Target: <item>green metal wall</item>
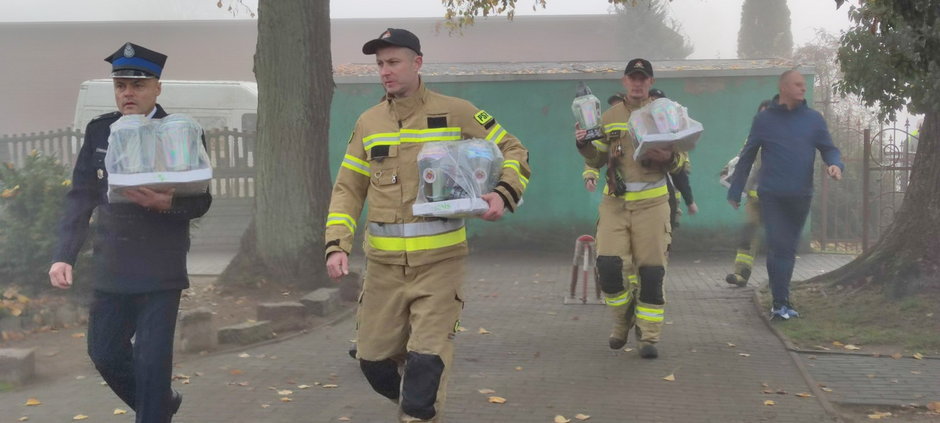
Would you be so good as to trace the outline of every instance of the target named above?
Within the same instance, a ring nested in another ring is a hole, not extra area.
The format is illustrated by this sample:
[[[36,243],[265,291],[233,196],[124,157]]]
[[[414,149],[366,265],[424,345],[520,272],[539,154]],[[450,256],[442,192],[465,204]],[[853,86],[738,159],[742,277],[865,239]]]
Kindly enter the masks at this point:
[[[496,223],[473,220],[470,224],[470,234],[499,243],[570,242],[572,235],[582,233],[593,234],[600,192],[588,193],[583,187],[581,176],[583,162],[574,147],[571,105],[578,80],[523,80],[513,81],[428,82],[429,89],[466,99],[495,116],[506,129],[521,139],[529,150],[533,174],[524,197],[524,204],[517,212]],[[692,186],[700,212],[695,217],[683,216],[681,230],[688,239],[711,239],[728,246],[723,239],[731,237],[729,229],[738,227],[744,218],[726,203],[726,189],[716,182],[719,169],[739,151],[746,137],[757,105],[776,93],[777,75],[680,78],[664,78],[657,80],[655,86],[665,91],[668,97],[687,107],[691,116],[703,124],[705,131],[691,157],[692,163]],[[332,175],[336,174],[350,133],[359,114],[372,105],[384,94],[378,82],[369,84],[338,84],[333,99],[330,134],[330,160]],[[615,75],[609,80],[587,80],[591,89],[603,103],[610,94],[623,90]]]

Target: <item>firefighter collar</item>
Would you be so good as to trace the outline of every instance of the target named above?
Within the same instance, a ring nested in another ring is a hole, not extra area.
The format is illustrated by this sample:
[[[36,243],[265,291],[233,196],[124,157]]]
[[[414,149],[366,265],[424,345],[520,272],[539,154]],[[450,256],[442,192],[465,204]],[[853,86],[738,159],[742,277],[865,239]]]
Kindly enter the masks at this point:
[[[413,96],[403,98],[387,97],[387,102],[391,114],[399,121],[405,121],[417,112],[423,109],[427,99],[428,91],[422,80],[418,89]]]

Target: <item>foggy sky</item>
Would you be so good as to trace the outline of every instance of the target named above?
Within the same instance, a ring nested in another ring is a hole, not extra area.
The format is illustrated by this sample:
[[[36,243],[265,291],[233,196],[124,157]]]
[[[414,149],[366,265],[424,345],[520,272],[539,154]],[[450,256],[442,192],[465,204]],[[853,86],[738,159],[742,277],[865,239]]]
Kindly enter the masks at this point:
[[[169,20],[192,19],[248,19],[247,10],[239,7],[237,17],[216,6],[217,0],[163,0],[156,2],[149,0],[84,0],[80,2],[64,2],[60,0],[0,0],[0,22],[30,21],[34,22],[49,21]],[[735,58],[742,0],[673,0],[669,5],[670,13],[681,25],[695,47],[692,59]],[[331,18],[435,17],[444,15],[440,0],[331,0]],[[821,0],[788,0],[795,46],[806,44],[815,37],[815,28],[820,27],[837,34],[849,26],[847,5],[836,12],[833,1]],[[518,15],[543,14],[588,14],[609,13],[610,6],[607,0],[548,0],[548,9],[531,10],[535,0],[517,0]],[[256,10],[257,0],[242,0],[244,4]],[[239,4],[238,0],[222,0],[226,4]],[[503,16],[489,19],[505,19]]]

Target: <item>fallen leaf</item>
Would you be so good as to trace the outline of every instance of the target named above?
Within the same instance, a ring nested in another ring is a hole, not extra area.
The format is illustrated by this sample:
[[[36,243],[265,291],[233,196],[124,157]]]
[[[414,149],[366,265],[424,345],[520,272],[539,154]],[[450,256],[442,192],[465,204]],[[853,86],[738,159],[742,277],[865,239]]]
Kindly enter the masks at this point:
[[[930,410],[934,412],[940,412],[940,401],[934,401],[936,402],[931,402],[926,405],[926,407]]]
[[[736,346],[736,344],[730,343],[731,342],[727,343],[727,346],[731,348],[735,348]]]
[[[846,350],[854,351],[859,350],[861,350],[861,348],[852,344],[848,344],[843,347]]]
[[[827,351],[831,350],[830,348],[823,346],[819,345],[815,345],[814,348]]]
[[[663,380],[672,382],[676,380],[676,378],[674,374],[671,374],[663,378]]]
[[[896,353],[889,356],[893,359],[899,359],[903,358],[903,354],[899,353]]]
[[[41,403],[38,399],[34,398],[28,398],[25,404],[27,406],[36,406],[41,405]]]
[[[343,416],[338,418],[338,421],[350,421],[352,420],[348,417]]]
[[[261,408],[264,408],[265,409],[270,407],[270,404],[261,404]]]
[[[572,421],[561,415],[556,415],[554,418],[554,423],[569,423]]]
[[[250,354],[246,353],[242,353],[237,356],[240,358],[249,358],[250,356]]]
[[[293,391],[289,390],[279,390],[278,392],[277,390],[277,395],[284,396],[292,395],[293,393]]]
[[[916,360],[921,360],[925,357],[920,353],[918,352],[913,354],[913,358],[918,359]]]
[[[323,387],[321,388],[329,389],[338,388],[338,385],[336,384],[325,384],[321,386]]]
[[[232,375],[240,375],[244,372],[241,370],[237,369],[233,369],[228,372]]]
[[[75,421],[85,420],[89,418],[87,415],[80,414],[73,416],[72,420]]]
[[[480,327],[478,333],[483,335],[488,334],[490,334],[490,332],[484,328]]]
[[[877,376],[874,374],[866,374],[867,377],[871,379],[875,378]]]
[[[623,352],[631,352],[635,349],[627,347],[629,348],[624,348]]]
[[[18,419],[18,421],[22,422],[24,421],[28,421],[29,419],[29,417],[27,416],[23,416]]]
[[[778,389],[776,392],[776,394],[781,395],[787,395],[788,393],[788,392],[782,389]]]
[[[775,401],[771,400],[766,400],[762,403],[766,406],[772,406],[776,405]]]
[[[122,409],[118,408],[115,408],[113,412],[113,415],[122,415],[127,413],[127,410]]]
[[[798,393],[794,395],[801,398],[808,398],[813,396],[813,395],[804,392],[802,393]]]
[[[506,399],[501,397],[495,396],[491,396],[488,398],[488,402],[498,404],[504,404],[506,401]]]
[[[467,329],[465,327],[459,326],[458,325],[457,332],[465,332]]]
[[[519,366],[515,367],[516,372],[517,371],[520,371],[524,369],[522,368],[524,367]]]
[[[919,375],[923,373],[920,371],[916,371],[912,370],[910,373],[915,375]]]
[[[592,416],[580,413],[575,415],[575,418],[582,421],[590,419],[590,417]]]
[[[832,345],[838,347],[843,347],[844,345],[844,344],[838,341],[834,341],[833,340]]]
[[[291,398],[287,397],[283,397],[279,399],[281,400],[279,401],[284,402],[291,402],[292,400]]]
[[[834,391],[830,388],[826,387],[822,387],[821,390],[823,390],[825,392],[832,392]]]
[[[299,384],[298,389],[307,389],[311,387],[310,385],[302,384],[304,385],[300,385]]]
[[[70,336],[73,338],[77,338],[76,339],[80,338],[84,338],[85,337],[85,333],[80,332],[78,333],[74,333]]]
[[[765,389],[761,391],[763,392],[761,393],[766,394],[774,394],[775,392],[769,389]]]
[[[739,353],[738,355],[742,357],[750,357],[750,354],[748,353]]]
[[[495,391],[491,389],[481,389],[477,391],[480,393],[486,395],[495,393]]]
[[[873,413],[868,415],[869,420],[870,419],[880,419],[884,417],[887,417],[892,416],[892,412],[880,412],[876,411]]]

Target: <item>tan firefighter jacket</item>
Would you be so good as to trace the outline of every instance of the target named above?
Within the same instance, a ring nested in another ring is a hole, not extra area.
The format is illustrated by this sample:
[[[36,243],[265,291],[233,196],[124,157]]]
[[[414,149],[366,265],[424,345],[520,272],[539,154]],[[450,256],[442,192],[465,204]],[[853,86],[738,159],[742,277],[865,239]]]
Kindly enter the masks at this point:
[[[509,134],[495,118],[467,101],[430,91],[422,83],[414,95],[404,98],[387,98],[361,115],[355,126],[333,188],[325,230],[326,256],[335,251],[350,252],[355,231],[365,229],[364,249],[369,259],[388,264],[419,266],[468,253],[464,220],[414,216],[411,211],[419,189],[418,154],[426,141],[455,141],[473,138],[486,139],[497,144],[504,157],[500,181],[494,191],[499,194],[510,211],[514,211],[522,197],[530,176],[527,150],[517,138]],[[368,207],[366,222],[358,222],[365,203]]]
[[[648,100],[638,106],[632,106],[622,103],[613,106],[601,115],[605,138],[587,143],[578,150],[585,159],[585,165],[591,168],[600,169],[612,162],[616,163],[616,170],[627,185],[627,193],[619,197],[627,202],[629,208],[643,208],[655,205],[668,200],[667,173],[679,170],[685,164],[681,154],[674,154],[673,161],[665,165],[647,164],[633,159],[636,141],[629,129],[630,114],[635,110],[650,102]],[[614,196],[615,181],[608,180],[604,191],[605,195]],[[610,158],[614,153],[614,160]]]

